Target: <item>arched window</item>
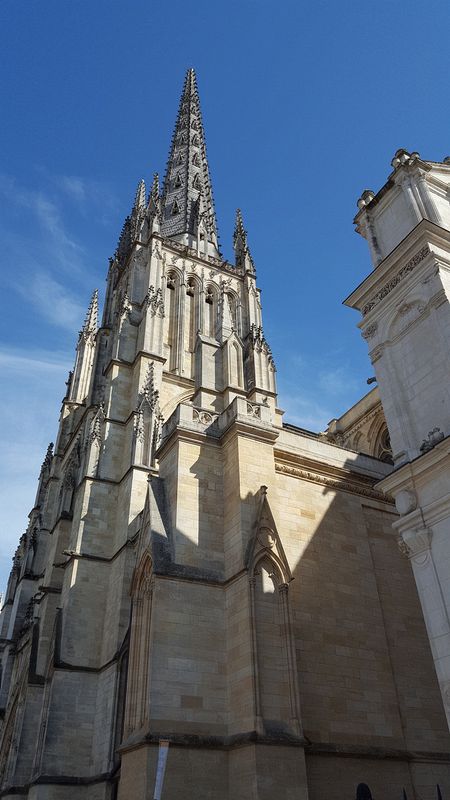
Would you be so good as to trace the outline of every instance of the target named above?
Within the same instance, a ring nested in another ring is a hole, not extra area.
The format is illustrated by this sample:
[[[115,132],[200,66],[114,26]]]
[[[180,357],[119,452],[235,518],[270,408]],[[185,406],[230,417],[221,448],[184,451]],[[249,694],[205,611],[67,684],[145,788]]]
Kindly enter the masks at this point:
[[[176,368],[177,354],[177,348],[176,344],[177,338],[177,315],[176,310],[178,295],[178,291],[176,291],[177,283],[177,275],[173,272],[169,272],[167,276],[167,286],[165,300],[165,307],[166,311],[163,323],[163,341],[166,349],[168,370],[172,371]]]
[[[199,175],[199,173],[196,173],[193,179],[193,188],[200,190],[201,188],[201,183]]]
[[[194,134],[192,138],[192,145],[195,146],[199,146],[199,139],[197,134]]]
[[[173,217],[174,216],[178,214],[179,214],[180,210],[177,200],[174,200],[171,211]]]
[[[207,286],[205,292],[205,302],[204,325],[204,331],[206,335],[212,338],[215,338],[215,325],[216,307],[214,291],[211,286]]]
[[[182,186],[182,182],[180,174],[178,173],[175,178],[174,185],[175,188],[178,188]]]
[[[200,166],[200,160],[198,152],[194,152],[194,154],[192,160],[192,164],[195,166]]]
[[[194,364],[193,352],[194,352],[197,331],[199,326],[198,321],[198,293],[196,281],[193,277],[187,279],[186,291],[184,329],[184,367],[185,371],[188,376],[193,376]]]
[[[125,715],[125,725],[126,735],[141,728],[148,719],[149,711],[149,698],[148,694],[149,680],[149,663],[152,598],[152,563],[149,555],[145,553],[133,579],[132,592],[132,608],[128,682]]]

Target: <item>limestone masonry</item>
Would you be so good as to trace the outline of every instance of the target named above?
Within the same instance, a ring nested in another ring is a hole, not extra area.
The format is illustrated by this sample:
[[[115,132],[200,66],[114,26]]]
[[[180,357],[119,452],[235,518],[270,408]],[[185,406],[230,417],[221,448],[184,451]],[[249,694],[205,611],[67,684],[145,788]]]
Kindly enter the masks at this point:
[[[153,797],[160,738],[170,742],[162,800],[354,800],[359,784],[367,784],[376,800],[436,800],[436,785],[450,799],[450,632],[448,609],[450,594],[450,385],[450,163],[424,162],[415,153],[397,152],[389,180],[379,193],[363,193],[356,225],[369,244],[375,269],[346,302],[362,312],[361,326],[380,385],[319,435],[283,423],[277,400],[275,364],[264,331],[256,274],[241,213],[237,213],[234,240],[235,264],[221,257],[195,73],[187,71],[163,186],[155,175],[148,197],[142,180],[110,265],[102,321],[98,321],[98,297],[95,291],[78,342],[54,448],[50,444],[41,470],[35,504],[15,555],[0,623],[1,683],[0,798],[40,800],[146,800]]]

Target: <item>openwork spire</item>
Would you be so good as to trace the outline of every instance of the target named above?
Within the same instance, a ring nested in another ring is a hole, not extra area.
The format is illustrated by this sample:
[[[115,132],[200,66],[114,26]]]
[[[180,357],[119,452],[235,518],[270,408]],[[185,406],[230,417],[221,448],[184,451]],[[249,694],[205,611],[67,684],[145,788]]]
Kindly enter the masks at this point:
[[[189,69],[186,75],[171,147],[164,183],[162,205],[162,235],[169,237],[177,237],[186,234],[195,235],[195,231],[198,214],[198,199],[201,192],[203,197],[206,233],[208,239],[218,253],[218,236],[202,121],[199,98],[194,69]]]

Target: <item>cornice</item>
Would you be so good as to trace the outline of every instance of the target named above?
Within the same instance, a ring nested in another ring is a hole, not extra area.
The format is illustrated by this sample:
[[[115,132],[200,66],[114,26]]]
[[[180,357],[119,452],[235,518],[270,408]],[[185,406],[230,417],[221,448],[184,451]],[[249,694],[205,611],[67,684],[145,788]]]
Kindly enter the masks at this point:
[[[393,499],[374,488],[376,479],[327,464],[301,457],[293,459],[290,455],[286,458],[282,453],[275,451],[275,471],[292,477],[326,486],[339,491],[344,491],[373,499],[388,505],[392,507]]]

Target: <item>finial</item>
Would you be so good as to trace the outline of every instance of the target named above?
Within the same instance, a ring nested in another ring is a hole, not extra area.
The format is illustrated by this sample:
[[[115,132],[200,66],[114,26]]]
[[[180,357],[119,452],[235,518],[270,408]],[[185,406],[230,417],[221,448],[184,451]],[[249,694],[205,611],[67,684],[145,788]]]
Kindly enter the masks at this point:
[[[357,202],[357,206],[360,211],[367,206],[375,198],[375,193],[370,189],[365,189],[361,195]]]
[[[411,164],[420,158],[419,153],[415,151],[410,154],[406,149],[402,148],[397,150],[391,162],[392,167],[396,170],[397,168],[406,164]]]

